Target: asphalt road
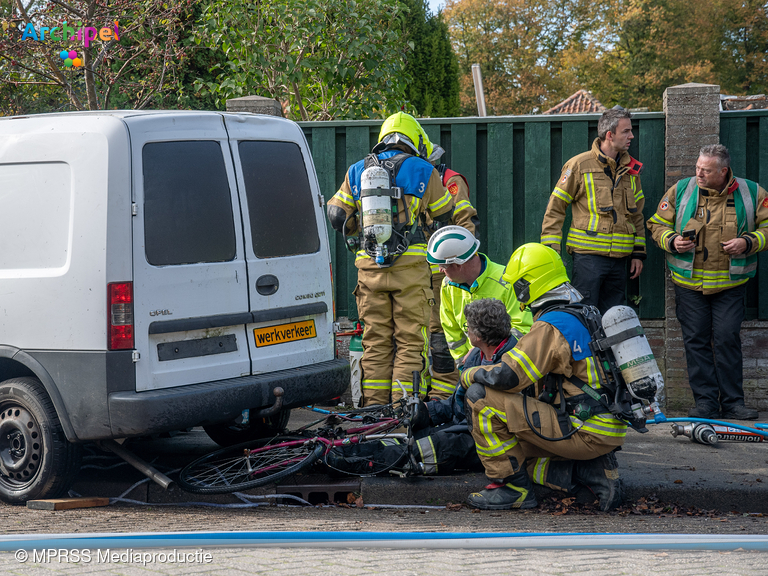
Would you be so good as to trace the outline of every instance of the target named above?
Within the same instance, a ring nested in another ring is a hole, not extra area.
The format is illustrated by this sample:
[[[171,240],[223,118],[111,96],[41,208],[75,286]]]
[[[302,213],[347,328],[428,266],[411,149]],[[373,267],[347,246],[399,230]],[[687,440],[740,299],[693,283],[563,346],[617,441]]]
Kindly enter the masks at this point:
[[[540,508],[527,511],[473,511],[461,506],[358,508],[355,503],[332,506],[287,506],[261,505],[274,500],[255,501],[253,506],[231,495],[193,505],[200,498],[177,491],[167,494],[145,482],[130,489],[142,476],[111,454],[90,449],[76,489],[82,495],[105,495],[114,498],[108,507],[51,512],[28,509],[22,506],[0,505],[5,534],[59,534],[209,531],[232,532],[257,531],[323,532],[580,533],[588,544],[590,534],[695,534],[712,535],[768,535],[768,516],[757,510],[766,497],[762,482],[768,457],[766,444],[713,447],[694,445],[661,429],[649,435],[639,436],[620,455],[624,473],[637,492],[624,507],[614,513],[598,513],[593,505],[556,494],[542,496]],[[337,548],[187,548],[184,553],[194,553],[189,562],[169,562],[173,550],[149,549],[155,556],[130,558],[124,549],[114,549],[115,558],[92,554],[87,562],[81,557],[77,563],[56,553],[46,561],[33,558],[22,563],[12,552],[0,552],[0,570],[5,574],[332,574],[338,576],[365,574],[495,574],[611,574],[664,574],[768,575],[767,553],[744,550],[673,550],[658,546],[648,550],[571,550],[497,549],[492,550],[348,548],[343,540]],[[216,447],[198,430],[168,438],[133,441],[132,449],[172,476],[172,469]],[[440,491],[451,483],[459,498],[483,481],[479,474],[444,480],[421,479],[417,486],[394,478],[380,480],[387,488],[370,491],[377,498],[366,503],[409,500],[408,490]],[[748,506],[736,513],[705,496],[729,489],[746,499]],[[686,491],[699,492],[701,506],[683,502]],[[649,489],[666,489],[673,499],[665,502],[649,493]],[[136,503],[113,500],[122,495]],[[209,562],[199,554],[211,554]]]

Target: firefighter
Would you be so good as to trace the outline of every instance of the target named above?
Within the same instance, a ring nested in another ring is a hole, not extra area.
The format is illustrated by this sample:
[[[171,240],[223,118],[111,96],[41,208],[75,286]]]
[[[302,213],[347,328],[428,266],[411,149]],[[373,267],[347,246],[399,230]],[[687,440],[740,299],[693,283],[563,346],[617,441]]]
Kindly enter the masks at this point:
[[[630,270],[630,278],[635,279],[641,274],[646,254],[645,228],[643,215],[644,197],[639,175],[643,165],[631,157],[627,151],[633,138],[631,114],[620,106],[603,113],[598,123],[598,138],[593,142],[591,150],[571,158],[564,166],[559,180],[551,194],[542,225],[541,242],[559,252],[567,206],[572,206],[572,222],[565,247],[573,257],[573,286],[583,294],[585,304],[597,306],[602,314],[610,307],[624,303],[628,263]]]
[[[431,388],[429,394],[430,398],[445,399],[450,397],[458,382],[459,374],[449,349],[440,319],[441,288],[445,275],[436,264],[430,263],[431,279],[435,304],[432,308],[429,327],[430,331],[430,349],[432,361]],[[461,174],[450,169],[444,164],[439,164],[436,168],[441,177],[443,185],[455,200],[455,208],[452,223],[474,233],[475,238],[479,238],[479,220],[476,209],[472,205],[469,198],[469,188],[466,178]],[[444,151],[441,147],[434,145],[432,157],[437,160]],[[426,237],[429,241],[431,233]]]
[[[686,355],[689,381],[696,405],[688,413],[690,417],[714,419],[756,420],[759,415],[757,411],[745,406],[743,386],[743,367],[740,331],[745,312],[745,284],[757,271],[757,253],[768,248],[768,199],[766,190],[754,182],[735,177],[730,167],[730,156],[725,146],[715,143],[701,148],[694,177],[682,179],[668,190],[648,224],[655,242],[665,251],[676,296],[676,314],[681,326]]]
[[[450,193],[443,187],[438,173],[427,159],[433,153],[432,146],[417,119],[400,111],[386,119],[382,126],[377,144],[370,155],[350,167],[340,188],[328,204],[328,215],[331,226],[344,235],[346,245],[355,251],[358,282],[354,291],[360,318],[365,326],[363,335],[362,392],[364,405],[383,404],[401,397],[403,392],[392,382],[397,379],[410,391],[413,370],[421,373],[423,381],[428,382],[428,328],[433,298],[430,281],[430,270],[426,260],[426,241],[423,229],[423,216],[428,215],[437,226],[450,223],[456,203]],[[383,173],[384,183],[379,185]]]
[[[514,336],[518,338],[530,329],[532,318],[530,311],[521,309],[510,284],[503,280],[504,267],[491,261],[486,255],[478,252],[480,242],[464,228],[457,226],[446,226],[437,231],[430,239],[427,259],[431,266],[436,266],[445,275],[440,290],[440,319],[452,360],[461,368],[472,346],[468,336],[464,308],[470,302],[483,298],[495,298],[503,302],[509,314]],[[451,394],[458,383],[458,378],[440,383],[440,394]]]
[[[563,311],[552,312],[552,306],[577,304],[583,298],[571,285],[558,253],[542,244],[531,243],[521,246],[512,255],[502,277],[512,285],[521,306],[530,306],[535,320],[531,329],[498,363],[463,370],[461,380],[471,417],[471,426],[478,453],[490,482],[482,491],[469,495],[468,504],[483,509],[525,509],[537,506],[532,480],[550,487],[571,491],[579,484],[585,484],[599,498],[601,511],[613,509],[621,503],[621,485],[614,451],[624,443],[627,425],[581,389],[588,386],[594,390],[600,387],[597,371],[601,369],[592,356],[589,345],[592,337],[584,326],[575,316]],[[540,391],[560,407],[523,395],[522,391],[535,384],[536,397]],[[552,393],[551,382],[557,382],[556,393]]]

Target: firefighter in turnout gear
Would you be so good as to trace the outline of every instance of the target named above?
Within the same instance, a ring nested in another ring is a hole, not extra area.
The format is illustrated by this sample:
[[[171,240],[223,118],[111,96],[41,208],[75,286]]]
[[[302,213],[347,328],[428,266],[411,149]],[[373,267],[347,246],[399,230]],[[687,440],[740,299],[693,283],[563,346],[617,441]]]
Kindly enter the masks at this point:
[[[391,116],[383,123],[378,142],[370,155],[350,167],[340,188],[328,203],[328,215],[331,226],[344,235],[346,246],[355,250],[358,281],[355,293],[359,316],[365,327],[363,335],[362,390],[364,405],[383,404],[401,397],[403,392],[392,382],[397,379],[410,391],[413,371],[421,372],[423,382],[428,382],[428,328],[433,300],[429,266],[426,261],[426,241],[422,220],[427,214],[437,226],[451,222],[454,210],[454,199],[442,185],[439,174],[428,160],[434,150],[419,123],[410,115],[401,112]]]
[[[628,426],[583,390],[588,387],[594,391],[600,388],[598,372],[601,368],[592,356],[589,345],[592,337],[581,321],[567,309],[581,309],[581,296],[570,284],[561,259],[555,251],[541,244],[522,245],[512,255],[504,273],[504,279],[511,284],[521,305],[531,306],[535,320],[531,329],[496,365],[485,365],[465,370],[461,377],[471,418],[472,432],[480,459],[491,482],[485,489],[468,497],[468,504],[481,509],[533,508],[537,505],[532,482],[568,491],[574,490],[578,484],[586,485],[599,499],[601,510],[610,510],[619,505],[622,497],[617,463],[613,451],[623,444]],[[523,391],[533,384],[536,389],[534,397],[523,396]]]
[[[631,157],[627,151],[633,138],[630,112],[615,108],[605,112],[598,123],[598,137],[593,143],[590,151],[575,156],[564,165],[561,176],[551,194],[542,225],[541,242],[560,252],[563,226],[568,205],[572,207],[572,221],[565,247],[573,257],[573,286],[582,293],[585,304],[597,306],[602,314],[612,306],[623,304],[627,277],[627,261],[629,260],[631,279],[640,276],[646,255],[645,227],[643,214],[644,198],[640,178],[642,164]]]
[[[758,253],[768,247],[768,197],[765,189],[754,182],[735,177],[730,167],[730,157],[726,148],[718,144],[702,147],[697,163],[695,177],[683,179],[669,189],[660,202],[656,212],[647,222],[653,239],[667,254],[667,261],[676,296],[676,312],[681,326],[686,355],[689,381],[696,405],[689,413],[690,417],[747,420],[758,419],[758,411],[745,407],[744,401],[740,329],[745,310],[745,283],[756,274]]]
[[[458,382],[459,374],[449,348],[440,318],[441,294],[441,287],[446,275],[440,270],[438,264],[430,263],[432,278],[432,285],[435,304],[432,308],[429,327],[430,333],[430,349],[432,361],[431,388],[429,394],[430,398],[445,399],[450,397]],[[462,227],[473,233],[475,237],[479,237],[477,212],[469,200],[469,188],[465,177],[457,172],[450,169],[444,164],[440,164],[436,168],[441,177],[443,185],[455,200],[455,208],[452,223]],[[442,149],[438,146],[433,147],[442,154]]]
[[[530,311],[521,309],[510,284],[503,280],[504,267],[491,261],[486,255],[478,252],[480,242],[465,229],[457,226],[446,226],[437,231],[429,240],[427,259],[431,266],[437,266],[444,276],[440,290],[440,319],[452,360],[462,367],[465,358],[472,348],[467,332],[467,326],[464,311],[466,305],[473,301],[484,298],[494,298],[500,300],[505,306],[511,319],[511,326],[515,339],[527,333],[533,321]],[[437,385],[433,384],[433,390],[440,386],[439,392],[450,395],[458,383],[458,375],[455,381],[442,381]]]

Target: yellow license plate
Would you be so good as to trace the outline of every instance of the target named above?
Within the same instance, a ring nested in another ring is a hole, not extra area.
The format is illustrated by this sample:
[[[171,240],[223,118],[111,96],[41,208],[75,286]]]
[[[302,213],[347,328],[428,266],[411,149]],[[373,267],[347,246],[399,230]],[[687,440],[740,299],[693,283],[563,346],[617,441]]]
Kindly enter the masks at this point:
[[[284,324],[254,329],[255,343],[257,347],[262,347],[306,339],[312,338],[316,337],[315,323],[313,319],[304,321]]]

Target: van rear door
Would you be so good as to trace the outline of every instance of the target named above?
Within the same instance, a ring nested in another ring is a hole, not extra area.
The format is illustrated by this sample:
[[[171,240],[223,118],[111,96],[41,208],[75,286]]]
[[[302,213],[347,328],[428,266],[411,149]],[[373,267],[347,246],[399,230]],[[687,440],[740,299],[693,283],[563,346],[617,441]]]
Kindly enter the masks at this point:
[[[159,389],[249,375],[251,371],[246,324],[250,321],[247,280],[240,211],[227,135],[221,115],[190,115],[169,117],[159,113],[125,118],[131,135],[134,209],[133,225],[135,346],[140,355],[136,368],[137,391]]]
[[[322,200],[307,144],[298,125],[280,118],[226,115],[225,119],[240,193],[244,227],[245,253],[249,282],[250,307],[254,322],[248,326],[247,335],[254,374],[284,370],[334,359],[332,326],[333,308],[330,257]]]

